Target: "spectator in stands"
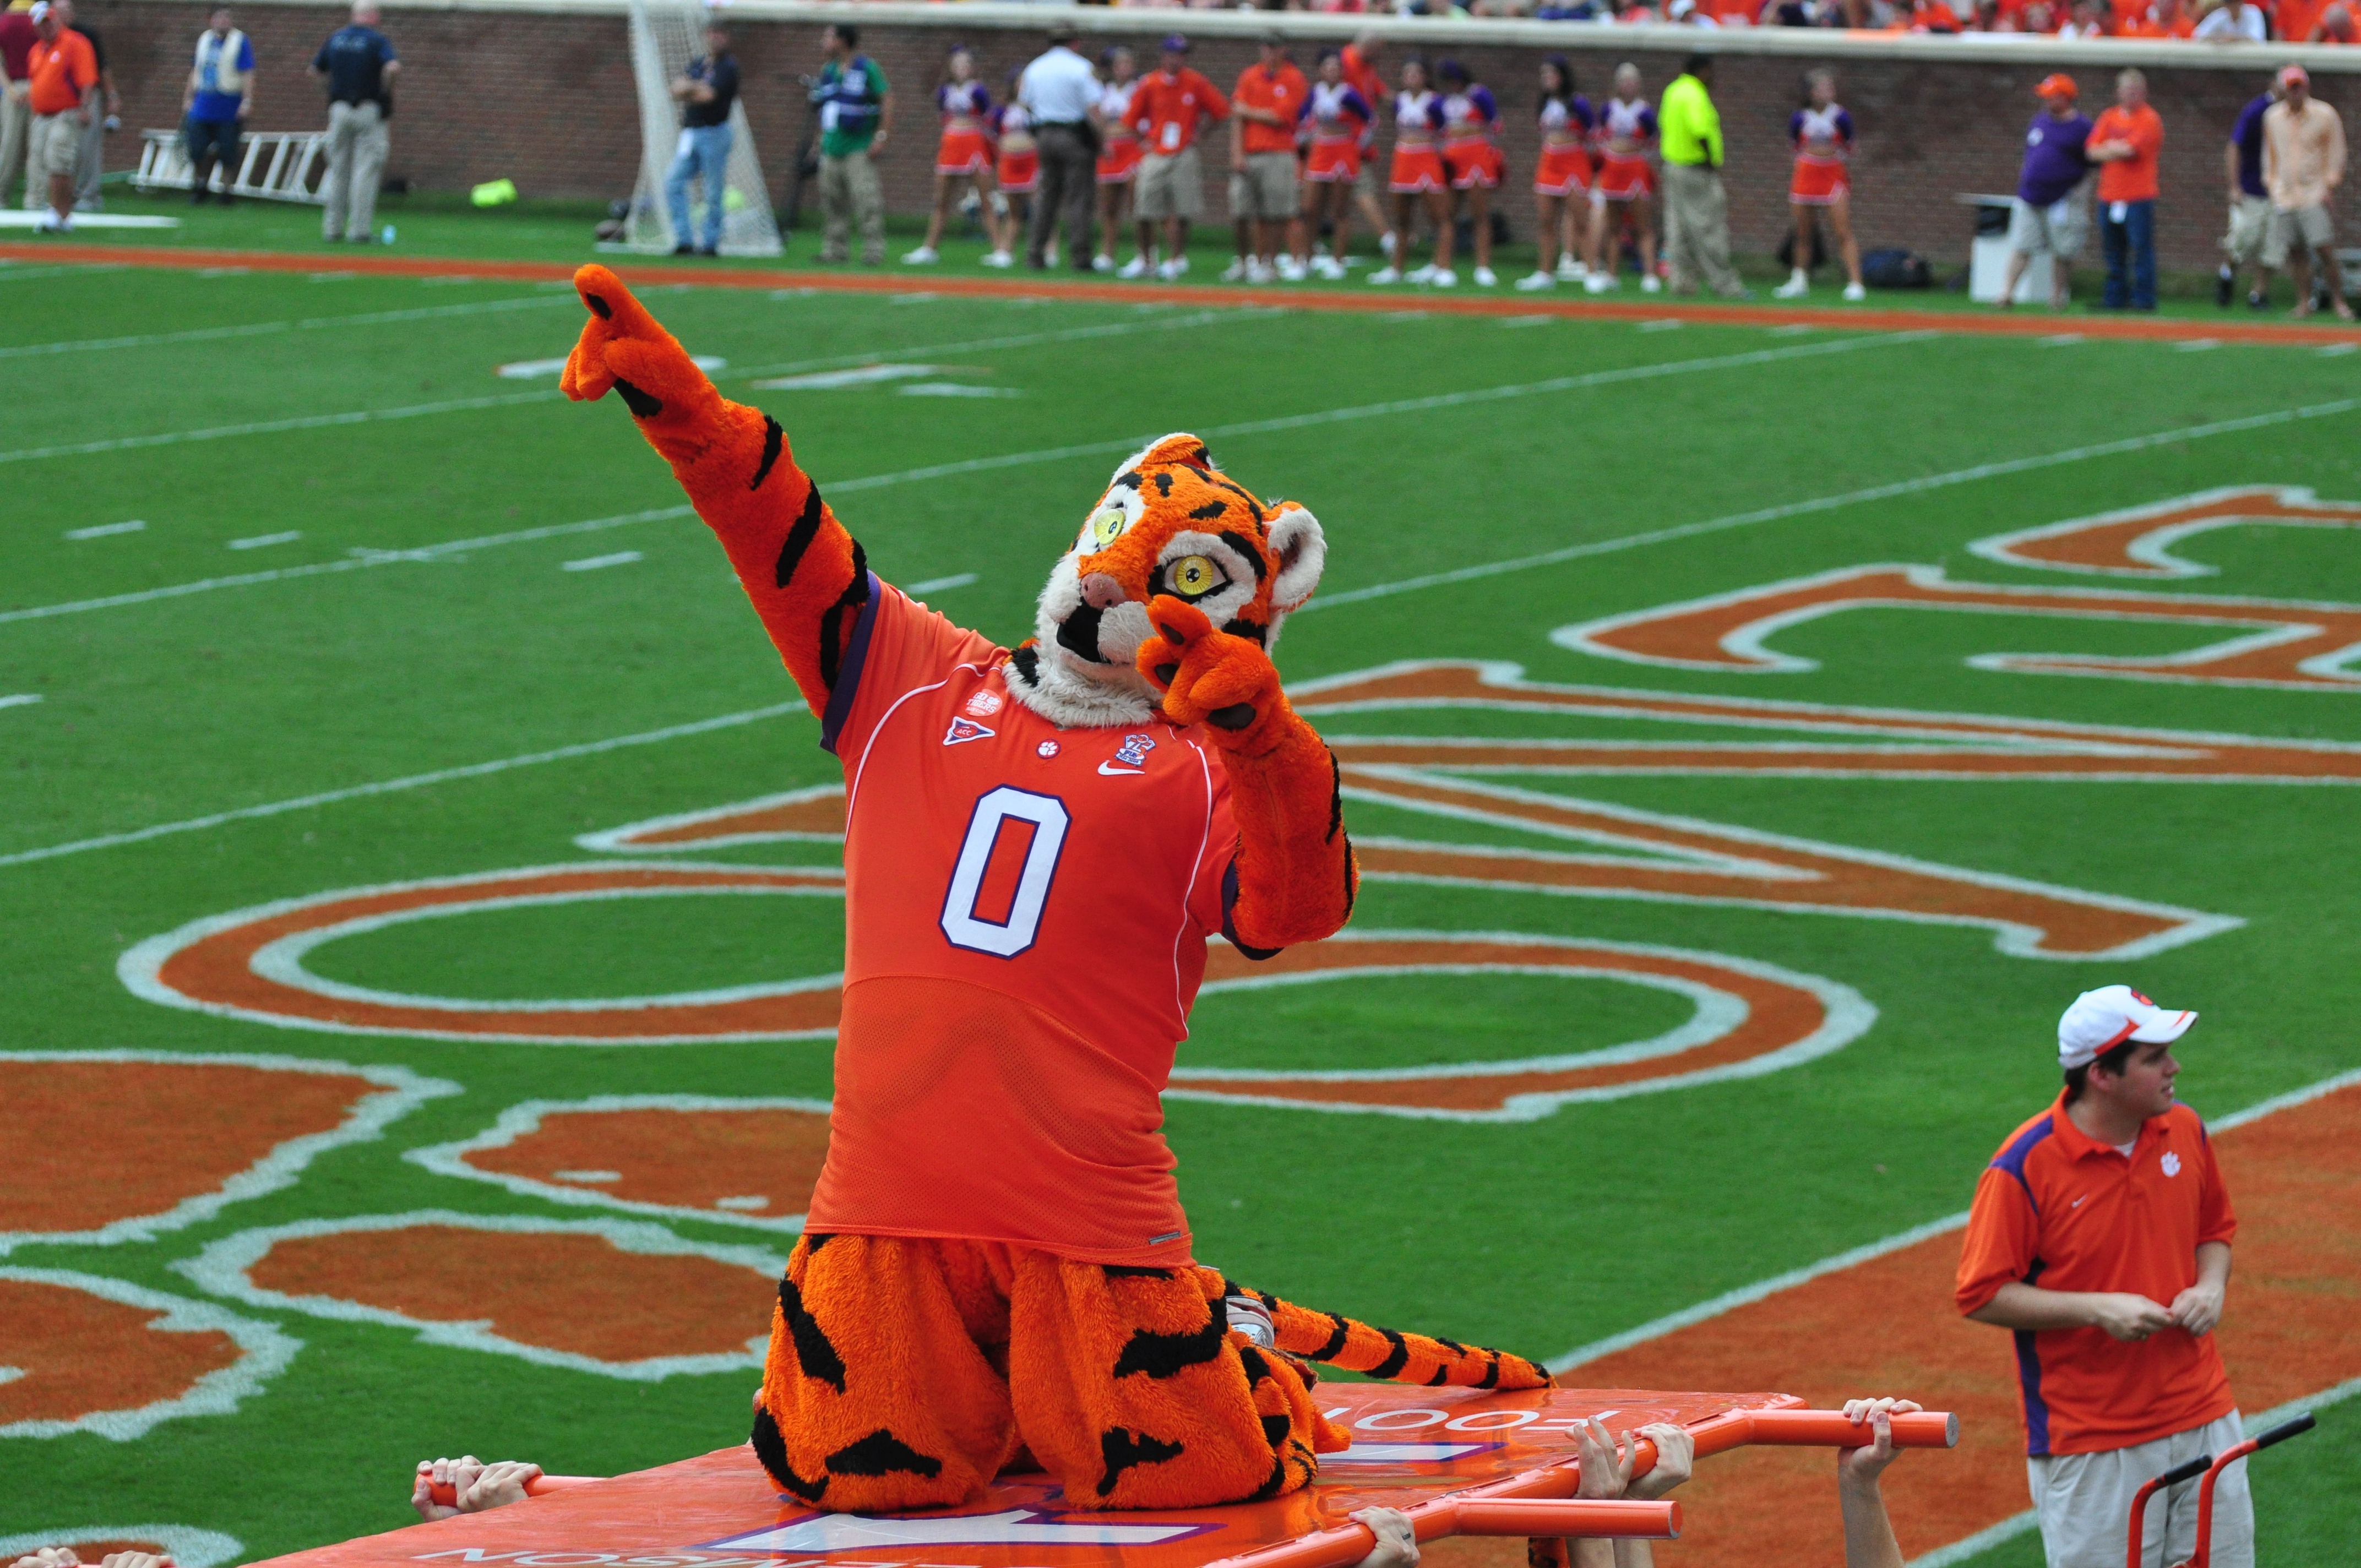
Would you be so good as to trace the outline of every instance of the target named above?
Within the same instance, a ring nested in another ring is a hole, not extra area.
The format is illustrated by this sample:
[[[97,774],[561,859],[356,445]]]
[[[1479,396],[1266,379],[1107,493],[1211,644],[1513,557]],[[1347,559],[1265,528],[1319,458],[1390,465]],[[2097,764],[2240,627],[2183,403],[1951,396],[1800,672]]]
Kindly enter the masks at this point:
[[[1653,107],[1641,94],[1642,79],[1636,64],[1626,61],[1615,68],[1612,96],[1600,112],[1598,160],[1594,180],[1589,250],[1594,261],[1585,290],[1594,293],[1619,287],[1622,225],[1628,215],[1640,259],[1642,291],[1653,292],[1660,288],[1652,196],[1656,176],[1648,156],[1658,144],[1658,123]]]
[[[1394,252],[1393,236],[1383,204],[1378,199],[1378,165],[1376,154],[1377,115],[1389,97],[1377,63],[1382,52],[1383,38],[1372,32],[1363,32],[1339,52],[1345,80],[1368,106],[1372,116],[1360,142],[1358,171],[1354,183],[1354,203],[1373,232],[1379,236],[1381,251],[1390,264]],[[1345,234],[1340,214],[1334,236],[1334,256],[1345,256]]]
[[[2127,68],[2117,75],[2115,104],[2104,111],[2095,122],[2087,145],[2088,156],[2099,165],[2097,197],[2102,209],[2102,238],[2107,270],[2103,302],[2104,309],[2156,310],[2155,207],[2158,192],[2158,162],[2165,133],[2161,119],[2148,102],[2145,75]]]
[[[2297,299],[2294,313],[2301,318],[2316,310],[2311,264],[2317,258],[2327,296],[2340,320],[2352,321],[2355,313],[2344,297],[2339,266],[2334,252],[2330,203],[2342,181],[2346,159],[2346,143],[2337,111],[2310,96],[2308,73],[2301,65],[2287,65],[2279,74],[2281,100],[2264,115],[2264,178],[2273,208],[2272,225],[2264,257],[2266,266],[2278,267],[2292,254]]]
[[[73,0],[58,0],[67,25],[82,36],[91,46],[99,78],[99,97],[89,125],[84,127],[74,185],[75,211],[93,212],[103,210],[102,182],[104,164],[104,136],[119,126],[120,94],[115,84],[105,46],[97,29],[74,13]]]
[[[1186,64],[1189,42],[1177,33],[1163,39],[1158,71],[1144,77],[1133,94],[1131,113],[1147,144],[1135,194],[1141,255],[1154,254],[1158,225],[1162,227],[1163,251],[1156,274],[1168,281],[1188,271],[1187,244],[1189,225],[1202,211],[1202,171],[1195,140],[1202,127],[1228,117],[1231,104],[1210,81]]]
[[[1223,275],[1223,281],[1301,281],[1305,275],[1296,144],[1297,126],[1311,93],[1304,75],[1287,56],[1284,38],[1268,32],[1257,41],[1257,61],[1241,71],[1231,94],[1229,198],[1239,254]]]
[[[824,227],[820,261],[841,263],[848,258],[848,230],[856,223],[861,230],[863,266],[881,266],[884,258],[884,200],[873,157],[890,139],[893,102],[885,74],[859,49],[859,29],[849,23],[832,23],[824,33],[825,63],[810,92],[810,100],[818,106],[821,133],[819,166]]]
[[[207,29],[200,35],[183,96],[184,141],[192,176],[192,203],[202,203],[206,198],[208,182],[216,162],[223,172],[222,203],[233,202],[231,189],[239,167],[240,131],[252,108],[255,77],[252,42],[233,26],[231,11],[225,5],[212,10]]]
[[[1914,1401],[1887,1398],[1850,1399],[1842,1408],[1848,1419],[1870,1427],[1874,1442],[1862,1447],[1837,1450],[1838,1491],[1845,1540],[1845,1568],[1903,1568],[1904,1560],[1881,1494],[1880,1477],[1900,1454],[1893,1442],[1891,1416],[1920,1410]],[[1577,1494],[1583,1497],[1658,1499],[1689,1478],[1693,1465],[1694,1442],[1684,1429],[1667,1424],[1652,1425],[1639,1431],[1659,1448],[1656,1464],[1644,1475],[1632,1479],[1639,1444],[1617,1441],[1595,1420],[1576,1431],[1581,1475]],[[1571,1542],[1570,1568],[1653,1568],[1653,1549],[1648,1541],[1586,1540]]]
[[[24,165],[28,142],[31,115],[29,104],[29,54],[39,35],[27,7],[0,11],[0,205],[5,205],[10,186]]]
[[[376,0],[354,0],[351,23],[327,38],[313,60],[312,72],[327,84],[329,112],[323,236],[328,242],[372,243],[374,236],[374,206],[389,146],[393,82],[401,69],[392,43],[376,27],[380,15]]]
[[[2202,40],[2265,42],[2268,38],[2268,21],[2260,6],[2245,0],[2202,0],[2200,17],[2191,36]]]
[[[2306,40],[2311,42],[2350,46],[2361,40],[2361,28],[2357,28],[2350,8],[2346,4],[2331,4],[2323,10],[2318,20],[2306,35]]]
[[[2083,189],[2091,168],[2086,148],[2093,126],[2077,108],[2078,89],[2071,76],[2052,72],[2036,87],[2043,105],[2029,125],[2018,188],[2012,203],[2009,236],[2011,249],[1999,308],[2012,307],[2017,285],[2034,256],[2047,254],[2052,262],[2051,307],[2063,311],[2070,300],[2070,262],[2081,247],[2087,225]]]
[[[2263,118],[2280,93],[2275,79],[2269,89],[2246,104],[2236,118],[2224,148],[2224,170],[2228,196],[2228,226],[2221,244],[2225,258],[2217,273],[2216,305],[2227,308],[2235,291],[2237,269],[2243,265],[2253,269],[2253,278],[2246,302],[2257,310],[2267,306],[2272,269],[2263,261],[2271,225],[2272,207],[2263,178]]]
[[[1849,159],[1854,137],[1850,115],[1837,102],[1835,73],[1826,67],[1808,71],[1805,79],[1805,101],[1791,118],[1790,136],[1796,153],[1789,197],[1794,216],[1790,280],[1773,291],[1780,298],[1802,298],[1808,294],[1810,268],[1816,238],[1815,211],[1825,210],[1848,278],[1843,298],[1851,302],[1865,299],[1858,245],[1850,220]]]
[[[1701,280],[1724,298],[1743,298],[1750,294],[1729,260],[1728,203],[1720,174],[1724,150],[1720,123],[1710,95],[1715,75],[1712,56],[1692,54],[1661,97],[1658,115],[1664,174],[1664,246],[1673,292],[1694,292]]]
[[[2120,983],[2082,992],[2060,1017],[2057,1042],[2065,1087],[2052,1106],[2009,1135],[1979,1179],[1958,1271],[1955,1304],[1968,1319],[2014,1332],[2026,1429],[2029,1477],[2049,1568],[2110,1568],[2122,1561],[2134,1492],[2151,1477],[2200,1454],[2220,1454],[2245,1437],[2213,1332],[2222,1316],[2237,1223],[2206,1131],[2197,1113],[2176,1101],[2173,1047],[2198,1014],[2161,1008]],[[2253,1512],[2243,1464],[2224,1470],[2214,1489],[2213,1561],[2228,1568],[2252,1568]],[[2170,1563],[2194,1552],[2198,1485],[2191,1479],[2151,1499],[2143,1528]]]
[[[1016,95],[1031,118],[1040,158],[1040,191],[1034,203],[1027,256],[1028,265],[1036,270],[1048,268],[1053,229],[1062,226],[1068,259],[1074,270],[1093,270],[1092,223],[1099,143],[1092,115],[1100,95],[1100,83],[1090,61],[1071,47],[1077,35],[1070,25],[1060,24],[1049,29],[1049,49],[1025,68]]]
[[[1093,263],[1094,271],[1115,271],[1114,255],[1120,239],[1128,202],[1145,148],[1131,118],[1130,104],[1137,76],[1133,50],[1117,45],[1101,55],[1102,82],[1093,117],[1102,148],[1095,167],[1101,245]],[[1144,258],[1137,258],[1140,264],[1129,276],[1143,276],[1148,268]]]
[[[28,57],[31,119],[27,202],[30,204],[38,192],[47,194],[48,210],[38,226],[45,233],[70,232],[84,133],[96,114],[100,87],[94,52],[87,39],[70,27],[71,0],[38,0],[30,13],[38,35]]]
[[[718,24],[708,24],[705,56],[690,60],[669,84],[670,95],[680,104],[681,134],[675,155],[668,170],[664,188],[675,255],[716,256],[726,209],[727,170],[733,137],[730,113],[740,89],[740,72],[727,31]],[[692,176],[699,181],[704,206],[701,237],[695,237],[687,186]]]
[[[2073,0],[2068,22],[2058,29],[2057,37],[2063,40],[2091,40],[2107,37],[2106,8],[2097,0]]]
[[[16,1559],[10,1568],[76,1568],[81,1560],[72,1547],[42,1548]],[[98,1568],[173,1568],[173,1560],[169,1553],[159,1554],[127,1551],[107,1553],[102,1558]]]

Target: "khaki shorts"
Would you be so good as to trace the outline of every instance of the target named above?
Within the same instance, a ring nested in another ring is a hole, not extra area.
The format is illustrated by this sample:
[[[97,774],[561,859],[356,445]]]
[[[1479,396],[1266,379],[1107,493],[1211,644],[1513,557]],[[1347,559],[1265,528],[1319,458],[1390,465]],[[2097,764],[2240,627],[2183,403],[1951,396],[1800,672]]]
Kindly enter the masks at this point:
[[[1297,160],[1293,151],[1272,151],[1246,155],[1245,170],[1231,173],[1229,184],[1229,200],[1233,218],[1274,221],[1293,219],[1301,212]]]
[[[2088,215],[2076,193],[2047,206],[2037,207],[2018,197],[2012,200],[2008,241],[2013,251],[2029,255],[2048,254],[2068,262],[2080,252],[2088,230]]]
[[[1137,181],[1135,216],[1142,221],[1170,218],[1194,220],[1202,215],[1203,205],[1203,183],[1198,149],[1193,145],[1171,155],[1149,154],[1141,162]]]
[[[2029,1486],[2037,1511],[2048,1568],[2118,1568],[2126,1562],[2126,1536],[2132,1498],[2145,1481],[2199,1454],[2218,1454],[2245,1439],[2240,1418],[2235,1410],[2217,1420],[2164,1439],[2112,1451],[2027,1459]],[[2147,1508],[2144,1563],[2150,1568],[2188,1560],[2194,1552],[2200,1484],[2194,1478],[2153,1495]],[[2254,1568],[2253,1514],[2244,1460],[2224,1467],[2215,1486],[2212,1562],[2221,1568]]]
[[[2228,225],[2220,247],[2233,264],[2246,265],[2258,262],[2266,248],[2272,209],[2267,198],[2242,195],[2230,209]]]
[[[79,121],[76,111],[70,110],[52,115],[36,116],[32,119],[27,157],[27,178],[44,181],[54,177],[77,175],[88,127]]]
[[[2299,249],[2309,252],[2332,244],[2334,236],[2333,222],[2324,204],[2293,209],[2273,209],[2261,259],[2266,267],[2279,268],[2286,262],[2290,250]]]

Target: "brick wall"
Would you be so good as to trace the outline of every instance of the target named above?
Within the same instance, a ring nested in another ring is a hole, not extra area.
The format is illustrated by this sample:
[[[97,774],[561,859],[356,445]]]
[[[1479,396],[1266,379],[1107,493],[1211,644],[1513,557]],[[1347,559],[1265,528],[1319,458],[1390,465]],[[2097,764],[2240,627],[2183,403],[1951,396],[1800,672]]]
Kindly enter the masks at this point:
[[[1581,89],[1601,97],[1616,60],[1634,59],[1653,93],[1675,71],[1689,39],[1717,43],[1734,240],[1740,250],[1774,249],[1787,224],[1785,126],[1802,71],[1831,55],[1861,138],[1854,163],[1855,214],[1864,247],[1905,245],[1945,263],[1964,260],[1971,225],[1956,194],[2012,190],[2035,82],[2052,69],[2075,71],[2092,112],[2108,99],[2117,59],[2139,60],[2167,128],[2158,242],[2167,268],[2211,268],[2223,215],[2223,139],[2240,105],[2264,85],[2272,58],[2263,51],[2232,70],[2223,50],[2199,46],[1978,45],[1734,35],[1726,40],[1687,31],[1389,21],[1388,64],[1416,46],[1463,59],[1502,101],[1511,178],[1505,204],[1521,237],[1529,236],[1536,61],[1554,47],[1571,53]],[[506,175],[529,196],[628,196],[638,170],[637,114],[621,12],[610,5],[564,11],[540,6],[388,8],[384,24],[405,61],[388,171],[424,189],[453,190]],[[773,2],[731,9],[748,110],[776,200],[807,115],[797,74],[818,69],[823,17],[830,9],[862,20],[864,49],[883,65],[899,98],[897,136],[882,160],[890,207],[921,211],[931,199],[932,115],[925,110],[947,41],[972,44],[991,84],[1038,50],[1043,13],[1000,6],[804,6]],[[204,5],[170,0],[81,0],[82,15],[103,31],[130,128],[171,126]],[[236,16],[254,40],[261,82],[258,129],[312,124],[323,111],[307,62],[344,16],[336,6],[247,3]],[[1177,23],[1197,36],[1192,63],[1225,88],[1255,56],[1246,16],[1082,9],[1085,49],[1127,41],[1151,61],[1156,38]],[[2315,89],[2361,135],[2361,75],[2316,68]],[[1346,19],[1284,16],[1306,66]],[[2340,202],[2340,226],[2361,234],[2353,181]],[[111,166],[136,161],[136,136],[111,139]],[[1222,181],[1213,179],[1212,214],[1224,216]]]

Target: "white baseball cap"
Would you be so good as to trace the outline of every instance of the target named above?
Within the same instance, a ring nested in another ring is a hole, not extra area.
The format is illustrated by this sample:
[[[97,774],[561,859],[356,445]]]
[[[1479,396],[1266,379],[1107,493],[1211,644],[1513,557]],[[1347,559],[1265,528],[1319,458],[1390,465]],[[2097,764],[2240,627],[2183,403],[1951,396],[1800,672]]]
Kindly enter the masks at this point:
[[[2070,1069],[2083,1066],[2126,1040],[2143,1043],[2169,1043],[2178,1039],[2197,1021],[2197,1012],[2163,1009],[2126,985],[2114,984],[2083,992],[2066,1009],[2059,1021],[2059,1047],[2060,1068]]]

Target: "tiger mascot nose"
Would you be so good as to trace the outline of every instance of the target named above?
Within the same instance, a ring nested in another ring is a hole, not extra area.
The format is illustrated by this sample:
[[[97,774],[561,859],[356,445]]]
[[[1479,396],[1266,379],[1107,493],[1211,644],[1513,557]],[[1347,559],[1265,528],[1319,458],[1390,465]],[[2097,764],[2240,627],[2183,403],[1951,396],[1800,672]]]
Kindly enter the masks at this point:
[[[1108,573],[1097,572],[1082,578],[1081,588],[1085,602],[1095,609],[1104,610],[1126,602],[1129,596],[1118,581]]]

